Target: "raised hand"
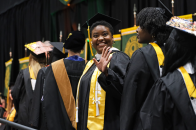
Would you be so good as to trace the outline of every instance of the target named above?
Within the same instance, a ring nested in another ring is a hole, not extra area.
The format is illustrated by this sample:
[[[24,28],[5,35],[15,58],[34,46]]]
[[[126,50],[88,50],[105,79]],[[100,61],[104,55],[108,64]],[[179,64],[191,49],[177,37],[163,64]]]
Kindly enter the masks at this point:
[[[93,57],[94,62],[99,70],[105,74],[107,77],[108,73],[108,69],[107,66],[108,64],[111,60],[112,56],[110,56],[110,53],[113,51],[109,51],[110,47],[106,48],[106,45],[103,49],[101,58],[99,62],[94,58]]]

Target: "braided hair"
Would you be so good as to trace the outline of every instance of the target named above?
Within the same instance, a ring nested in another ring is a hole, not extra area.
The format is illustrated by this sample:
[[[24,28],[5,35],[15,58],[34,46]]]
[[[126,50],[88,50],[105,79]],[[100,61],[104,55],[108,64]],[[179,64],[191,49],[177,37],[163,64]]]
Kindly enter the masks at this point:
[[[170,27],[166,26],[167,19],[164,16],[164,12],[166,11],[160,8],[152,7],[145,7],[147,8],[142,9],[137,16],[136,23],[138,27],[139,25],[142,29],[146,29],[150,34],[154,36],[156,40],[158,45],[161,46],[165,43],[168,38],[170,33],[172,29]]]

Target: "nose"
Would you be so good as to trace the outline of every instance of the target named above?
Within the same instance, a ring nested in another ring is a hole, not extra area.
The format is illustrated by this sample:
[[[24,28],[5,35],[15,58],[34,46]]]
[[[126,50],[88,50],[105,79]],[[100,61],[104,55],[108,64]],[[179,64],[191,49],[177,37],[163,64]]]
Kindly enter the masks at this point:
[[[98,39],[99,40],[103,40],[104,39],[103,36],[99,36]]]

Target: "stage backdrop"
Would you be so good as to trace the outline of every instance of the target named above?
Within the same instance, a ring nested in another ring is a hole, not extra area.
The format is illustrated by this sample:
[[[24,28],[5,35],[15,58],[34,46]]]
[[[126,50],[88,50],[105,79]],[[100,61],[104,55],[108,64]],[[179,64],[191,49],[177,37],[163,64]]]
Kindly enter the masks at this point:
[[[5,62],[6,69],[5,78],[5,83],[4,94],[2,95],[7,96],[8,91],[10,82],[11,72],[12,66],[11,68],[12,64],[12,60],[14,59],[10,59],[9,61]]]
[[[134,52],[135,51],[139,48],[140,48],[146,45],[147,44],[142,44],[138,43],[136,29],[138,28],[136,27],[133,27],[124,29],[121,30],[122,40],[122,51],[126,53],[130,58]]]
[[[121,44],[121,34],[115,34],[114,36],[113,34],[114,42],[113,47],[114,47],[120,50],[121,51],[122,50],[121,47],[122,49]]]

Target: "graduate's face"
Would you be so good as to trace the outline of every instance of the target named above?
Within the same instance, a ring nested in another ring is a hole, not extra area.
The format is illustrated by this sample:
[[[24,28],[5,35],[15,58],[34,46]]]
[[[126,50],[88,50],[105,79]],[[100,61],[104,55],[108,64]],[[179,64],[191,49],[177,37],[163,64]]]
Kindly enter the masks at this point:
[[[93,46],[96,50],[98,54],[101,54],[103,49],[105,46],[110,47],[112,47],[113,41],[113,37],[108,27],[106,27],[102,25],[99,25],[95,27],[92,31],[92,44]]]
[[[145,29],[143,29],[139,26],[136,31],[137,33],[137,38],[139,43],[149,43],[154,41],[154,39],[152,35]]]

